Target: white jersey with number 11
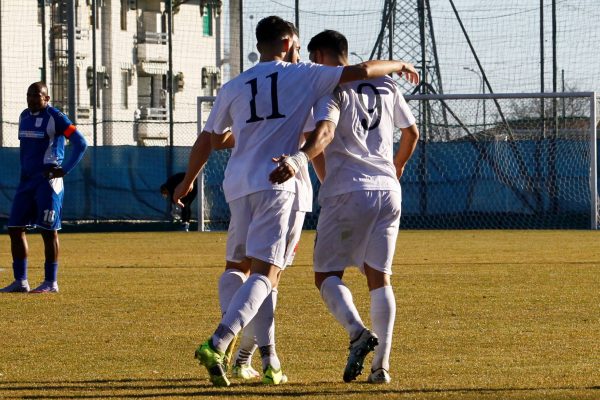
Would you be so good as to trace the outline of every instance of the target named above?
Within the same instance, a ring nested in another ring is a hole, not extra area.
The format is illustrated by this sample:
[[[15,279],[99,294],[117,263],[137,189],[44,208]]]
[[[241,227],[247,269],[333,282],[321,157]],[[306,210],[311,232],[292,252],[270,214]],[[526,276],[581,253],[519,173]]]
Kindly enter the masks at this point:
[[[298,144],[306,120],[314,103],[325,94],[332,93],[339,81],[343,67],[328,67],[317,64],[303,63],[296,64],[280,61],[260,62],[223,86],[216,99],[207,123],[217,135],[222,133],[230,127],[235,138],[235,145],[226,169],[223,185],[225,197],[228,202],[261,190],[283,190],[296,192],[294,180],[289,180],[283,184],[275,185],[269,181],[269,174],[276,167],[270,158],[298,152]]]

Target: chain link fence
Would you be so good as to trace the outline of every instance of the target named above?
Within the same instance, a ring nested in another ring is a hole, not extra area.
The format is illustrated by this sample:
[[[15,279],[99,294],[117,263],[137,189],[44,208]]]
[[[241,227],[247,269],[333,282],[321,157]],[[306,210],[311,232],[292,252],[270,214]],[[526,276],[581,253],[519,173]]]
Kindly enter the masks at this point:
[[[261,18],[275,14],[298,24],[300,31],[303,60],[309,58],[304,47],[312,36],[325,28],[339,30],[347,36],[350,46],[349,62],[356,63],[373,57],[405,59],[416,64],[429,84],[439,93],[520,92],[538,92],[541,87],[551,88],[559,70],[559,90],[593,90],[600,77],[594,49],[598,39],[597,8],[595,0],[557,1],[554,13],[550,1],[540,3],[511,0],[484,7],[476,0],[456,0],[454,10],[446,0],[377,1],[255,0],[26,0],[0,2],[0,166],[3,172],[0,184],[0,219],[7,218],[19,175],[18,140],[18,115],[26,107],[25,94],[30,83],[41,80],[48,84],[52,104],[67,113],[76,123],[91,145],[82,165],[67,177],[64,218],[75,221],[169,221],[169,205],[159,196],[158,189],[170,174],[185,170],[190,149],[197,136],[197,96],[215,96],[222,83],[258,62],[253,29]],[[488,98],[469,102],[470,114],[452,125],[452,112],[439,101],[414,107],[427,143],[467,141],[473,128],[492,136],[496,120],[493,100]],[[520,109],[531,126],[549,137],[559,119],[564,123],[577,105],[577,99],[514,101],[499,107],[505,114]],[[424,91],[401,83],[407,94]],[[559,64],[552,66],[553,43]],[[558,35],[553,35],[551,19],[555,18]]]
[[[571,93],[567,94],[427,95],[405,96],[414,114],[427,115],[422,110],[435,107],[445,112],[445,123],[420,118],[417,122],[421,134],[416,151],[406,167],[402,180],[402,228],[425,229],[574,229],[597,228],[599,222],[597,172],[596,97],[594,93]],[[230,151],[213,152],[203,174],[202,212],[205,230],[225,230],[229,220],[229,210],[225,201],[221,185]],[[311,168],[315,204],[311,214],[306,215],[305,228],[315,229],[320,207],[316,201],[320,184]],[[537,114],[544,103],[559,105],[565,112],[557,119],[540,119]],[[400,130],[394,137],[396,149],[400,141]]]

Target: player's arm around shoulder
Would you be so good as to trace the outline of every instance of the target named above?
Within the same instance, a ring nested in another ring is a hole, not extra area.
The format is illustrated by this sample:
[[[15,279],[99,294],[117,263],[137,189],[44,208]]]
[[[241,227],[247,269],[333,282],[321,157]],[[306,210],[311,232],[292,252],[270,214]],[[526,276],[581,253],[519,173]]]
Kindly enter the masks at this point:
[[[334,93],[330,93],[320,98],[313,107],[313,117],[316,122],[315,128],[311,133],[305,134],[306,142],[297,153],[290,156],[283,155],[271,160],[279,164],[271,173],[269,177],[270,181],[275,184],[280,184],[286,181],[295,175],[297,171],[309,162],[322,153],[333,139],[340,114],[339,94],[341,93],[339,88],[335,89]]]
[[[340,77],[339,83],[345,83],[360,80],[365,80],[382,77],[396,72],[399,76],[403,76],[410,82],[414,84],[418,84],[420,79],[418,73],[412,64],[401,61],[387,60],[370,60],[359,64],[349,66],[345,66]]]
[[[315,130],[306,137],[306,142],[298,152],[289,156],[283,155],[271,160],[279,165],[269,174],[269,180],[274,184],[280,184],[285,182],[294,176],[303,166],[323,152],[326,147],[333,139],[335,132],[336,125],[332,121],[326,120],[322,120],[317,122]]]

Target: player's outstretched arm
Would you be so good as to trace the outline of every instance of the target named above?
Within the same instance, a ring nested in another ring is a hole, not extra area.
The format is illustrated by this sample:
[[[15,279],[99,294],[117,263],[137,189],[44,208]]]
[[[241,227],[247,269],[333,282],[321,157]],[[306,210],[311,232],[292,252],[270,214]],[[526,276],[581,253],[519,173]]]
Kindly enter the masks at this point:
[[[279,164],[271,173],[269,177],[270,181],[275,184],[279,184],[283,183],[295,175],[300,168],[308,163],[312,159],[321,154],[326,147],[333,139],[336,126],[333,122],[326,120],[317,122],[315,130],[307,138],[306,142],[298,152],[290,156],[283,155],[272,160]]]
[[[400,61],[376,60],[370,60],[359,64],[349,66],[345,66],[340,77],[339,83],[351,82],[351,81],[371,79],[376,78],[395,73],[406,78],[410,82],[414,84],[419,84],[419,75],[412,64]]]
[[[206,163],[212,151],[211,142],[211,135],[209,132],[203,131],[197,138],[191,150],[188,163],[188,167],[184,178],[181,183],[179,183],[175,189],[171,200],[178,205],[183,206],[181,199],[187,195],[193,188],[194,183],[200,171]]]
[[[396,175],[399,180],[403,174],[405,166],[408,161],[414,152],[418,141],[419,136],[419,132],[416,123],[406,128],[401,128],[402,135],[399,148],[394,158],[394,164],[396,168]]]

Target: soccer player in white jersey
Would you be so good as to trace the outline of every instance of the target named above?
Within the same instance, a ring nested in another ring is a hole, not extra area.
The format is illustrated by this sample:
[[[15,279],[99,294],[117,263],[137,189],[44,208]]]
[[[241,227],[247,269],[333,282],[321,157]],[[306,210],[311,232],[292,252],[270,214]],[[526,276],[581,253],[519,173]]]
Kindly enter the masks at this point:
[[[324,151],[325,169],[319,174],[325,176],[319,194],[319,200],[322,207],[318,223],[314,255],[315,282],[328,309],[348,332],[350,339],[350,352],[343,377],[346,382],[352,381],[362,372],[365,356],[375,348],[369,383],[390,383],[389,362],[396,306],[390,279],[401,211],[401,191],[399,182],[407,162],[414,151],[419,135],[415,119],[395,82],[389,76],[370,80],[352,82],[341,85],[336,92],[319,101],[314,110],[316,121],[328,121],[336,125],[334,139]],[[348,47],[346,38],[338,32],[329,30],[316,35],[308,45],[311,60],[328,65],[347,65]],[[352,294],[342,280],[344,268],[357,265],[365,276],[370,293],[370,314],[373,332],[366,328],[353,302]],[[393,155],[393,127],[401,128],[402,135],[398,151]]]
[[[233,360],[232,376],[237,378],[250,379],[260,376],[251,366],[251,358],[258,345],[264,369],[267,368],[272,358],[276,357],[275,344],[275,324],[274,313],[277,302],[278,290],[278,284],[281,277],[281,272],[278,276],[278,281],[272,288],[271,295],[265,300],[255,316],[243,330],[239,348]],[[305,218],[307,212],[311,212],[313,199],[312,186],[307,165],[302,165],[295,177],[296,194],[289,220],[286,243],[285,266],[287,267],[292,265],[300,239]],[[233,295],[234,284],[229,286],[230,300]],[[287,376],[283,375],[283,380],[287,381]],[[300,144],[304,144],[303,137]],[[271,383],[268,379],[264,383]]]
[[[255,317],[244,329],[239,344],[239,348],[232,360],[225,360],[227,364],[232,361],[231,376],[247,380],[260,377],[259,373],[251,367],[251,357],[259,344],[263,354],[270,354],[275,352],[275,332],[274,311],[276,306],[278,292],[277,287],[273,287],[269,301],[265,301]],[[292,265],[300,238],[306,213],[312,211],[313,196],[311,183],[307,164],[296,175],[296,189],[297,193],[290,218],[288,236],[286,243],[286,266]],[[193,189],[194,183],[213,150],[208,131],[213,129],[206,124],[203,131],[197,138],[190,153],[187,172],[183,180],[175,189],[172,200],[177,204]],[[227,256],[225,269],[219,280],[219,301],[222,314],[224,314],[232,297],[249,275],[249,260],[238,255],[236,260],[229,259],[235,257]],[[217,150],[234,147],[234,139],[229,130],[227,139],[222,142]],[[311,131],[314,126],[312,118],[310,119],[312,126]],[[300,144],[305,144],[303,139]]]
[[[333,91],[337,84],[355,80],[373,78],[395,72],[406,72],[411,80],[418,81],[418,75],[411,65],[395,61],[372,61],[350,67],[329,67],[316,64],[294,63],[298,58],[299,44],[297,33],[292,24],[272,15],[261,20],[256,27],[257,47],[261,55],[259,63],[227,83],[221,88],[207,122],[212,128],[211,142],[217,147],[227,127],[231,129],[235,138],[235,146],[225,172],[224,193],[231,210],[231,219],[226,251],[241,254],[250,259],[250,276],[237,291],[213,335],[196,349],[196,357],[208,370],[211,382],[217,386],[226,386],[230,384],[223,367],[224,352],[237,333],[251,321],[270,294],[285,263],[287,232],[296,190],[294,181],[275,183],[271,179],[272,161],[280,160],[295,171],[321,152],[331,139],[331,132],[322,131],[311,136],[301,151],[297,150],[302,128],[313,104],[322,96]],[[266,357],[268,364],[263,369],[263,382],[278,385],[284,380],[277,354],[270,354]],[[283,160],[281,155],[293,154]]]

